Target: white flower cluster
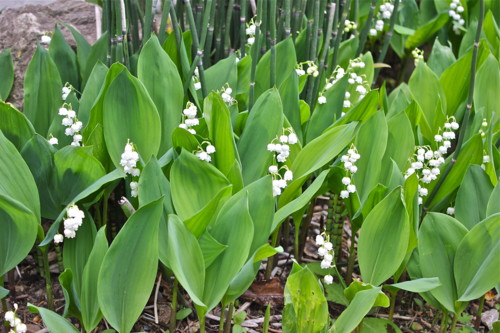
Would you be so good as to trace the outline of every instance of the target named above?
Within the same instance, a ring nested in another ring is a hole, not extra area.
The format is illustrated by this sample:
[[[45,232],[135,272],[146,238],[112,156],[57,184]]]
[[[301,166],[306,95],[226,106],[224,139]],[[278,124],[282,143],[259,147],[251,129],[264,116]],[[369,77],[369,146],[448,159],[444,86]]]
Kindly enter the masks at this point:
[[[449,6],[449,12],[448,10],[449,15],[453,20],[453,30],[458,36],[463,28],[464,29],[465,20],[462,18],[461,13],[463,13],[465,9],[464,8],[461,4],[460,0],[452,0]]]
[[[447,214],[450,215],[454,215],[455,213],[455,208],[453,207],[448,207],[446,211]]]
[[[40,43],[44,45],[49,45],[51,41],[51,37],[48,35],[42,35],[41,38]]]
[[[413,51],[412,49],[412,55],[414,59],[414,65],[417,66],[420,61],[424,61],[424,51],[417,48],[416,47]]]
[[[346,20],[345,19],[344,32],[347,32],[352,31],[357,29],[357,23],[354,21]]]
[[[58,244],[63,242],[64,237],[68,238],[73,238],[76,236],[76,232],[83,222],[83,219],[85,216],[83,211],[79,209],[77,205],[73,205],[67,208],[67,217],[64,221],[64,236],[62,234],[58,234],[54,235],[54,243]]]
[[[381,13],[382,18],[385,19],[390,19],[394,9],[394,5],[392,3],[388,2],[386,2],[379,7],[379,13]]]
[[[65,101],[70,93],[71,93],[72,89],[72,86],[67,83],[62,89],[62,99]]]
[[[486,168],[486,164],[489,163],[490,163],[490,157],[486,151],[484,151],[483,154],[483,160],[481,166],[481,167],[484,171]],[[488,127],[488,123],[486,119],[484,117],[481,125],[482,127],[479,131],[480,135],[484,138],[486,135],[485,131],[483,130],[486,129]]]
[[[75,111],[71,109],[71,105],[64,104],[59,110],[58,114],[65,117],[62,120],[62,126],[66,126],[65,133],[66,136],[73,136],[73,142],[70,144],[73,146],[81,146],[82,136],[80,132],[83,126],[83,123],[77,119]],[[65,105],[69,107],[69,109],[65,107]],[[55,143],[50,143],[53,144]]]
[[[295,69],[296,72],[298,76],[302,76],[306,74],[311,75],[316,78],[319,74],[318,68],[316,64],[312,61],[306,61],[304,62],[298,63]],[[307,69],[305,71],[304,69],[304,65],[307,65]]]
[[[411,163],[411,167],[406,170],[405,179],[409,177],[413,174],[416,174],[421,184],[418,185],[419,198],[418,199],[419,205],[423,203],[423,197],[428,195],[428,189],[424,187],[424,184],[428,184],[437,178],[440,173],[439,167],[445,162],[443,155],[445,155],[451,146],[451,140],[454,140],[456,136],[454,131],[459,130],[459,125],[452,116],[444,125],[445,131],[441,134],[436,134],[434,138],[435,142],[439,145],[438,150],[434,151],[429,146],[421,147],[417,147],[417,154],[414,155],[414,159]]]
[[[48,140],[51,145],[55,145],[58,144],[58,139],[51,134],[50,133],[50,137],[49,140]]]
[[[394,5],[393,4],[389,2],[385,2],[384,4],[380,5],[379,10],[377,14],[377,18],[375,21],[375,26],[369,30],[369,35],[372,36],[377,36],[379,32],[382,32],[386,23],[384,20],[389,20],[391,17],[394,9]]]
[[[357,172],[358,168],[355,164],[359,159],[360,155],[353,144],[346,154],[341,157],[341,161],[347,173],[352,175]],[[342,184],[347,187],[340,192],[340,198],[344,199],[348,198],[350,194],[356,192],[356,186],[352,182],[351,177],[346,176],[342,178]]]
[[[197,90],[201,89],[201,83],[199,77],[199,71],[197,67],[195,67],[194,74],[192,78],[192,79],[194,82],[194,86],[195,90]]]
[[[27,331],[27,327],[16,314],[16,313],[18,309],[18,305],[14,303],[14,307],[15,311],[7,311],[5,314],[5,321],[9,323],[11,329],[8,333],[26,333]]]
[[[237,102],[236,99],[231,96],[232,92],[233,92],[227,83],[227,86],[222,89],[220,93],[221,96],[226,105],[230,106],[236,103]]]
[[[253,18],[247,26],[246,30],[247,40],[247,44],[249,45],[253,45],[255,41],[255,35],[257,27],[253,20]]]
[[[322,269],[329,269],[335,267],[335,264],[333,263],[334,257],[334,252],[332,243],[325,239],[323,235],[317,235],[315,240],[317,245],[319,245],[318,251],[318,255],[323,258],[320,265]],[[331,275],[327,275],[323,278],[326,284],[333,284],[333,278]]]
[[[210,162],[212,159],[211,154],[215,153],[216,152],[216,148],[208,141],[203,141],[199,147],[199,149],[195,154],[199,159],[203,161]],[[206,147],[204,149],[203,146],[205,143]]]
[[[179,125],[179,127],[185,129],[191,133],[196,134],[195,130],[190,127],[193,127],[199,125],[199,119],[195,116],[197,116],[197,108],[192,102],[188,101],[185,109],[183,110],[182,121]]]
[[[292,171],[288,169],[286,165],[279,167],[278,163],[284,163],[288,157],[290,153],[290,147],[289,145],[298,143],[297,135],[290,129],[283,129],[282,135],[274,139],[271,143],[267,145],[267,150],[273,152],[277,153],[272,159],[276,162],[268,168],[269,173],[273,176],[272,186],[273,184],[273,196],[277,196],[281,194],[282,190],[287,186],[287,182],[293,180],[293,175]],[[283,175],[280,174],[280,170],[285,170]],[[275,141],[279,141],[279,143],[274,143]]]
[[[125,146],[124,151],[121,155],[120,165],[122,166],[125,173],[129,174],[133,177],[133,181],[130,182],[131,196],[136,198],[138,195],[138,184],[137,179],[140,175],[140,169],[136,167],[139,160],[139,154],[135,150],[133,145],[129,140]]]

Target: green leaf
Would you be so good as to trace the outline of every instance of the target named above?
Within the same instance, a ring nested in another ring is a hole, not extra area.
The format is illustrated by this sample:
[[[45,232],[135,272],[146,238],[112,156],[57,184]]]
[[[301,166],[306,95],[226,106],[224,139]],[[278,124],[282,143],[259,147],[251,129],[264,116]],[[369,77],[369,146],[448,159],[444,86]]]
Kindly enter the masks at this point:
[[[142,311],[148,300],[155,281],[158,261],[158,237],[159,223],[162,212],[162,198],[140,208],[130,217],[109,248],[102,262],[102,267],[106,268],[99,271],[98,283],[97,287],[99,304],[102,312],[109,323],[121,333],[129,333]]]
[[[361,282],[361,281],[355,279],[344,291],[344,294],[349,302],[353,302],[352,301],[357,293],[364,290],[369,290],[375,288],[379,289],[379,294],[374,302],[373,307],[380,306],[385,307],[389,307],[390,301],[387,295],[379,288],[370,284]]]
[[[206,89],[208,93],[220,90],[227,83],[234,91],[237,86],[237,66],[236,57],[234,55],[219,61],[214,65],[209,67],[205,72],[205,79]]]
[[[6,274],[11,269],[21,262],[28,254],[32,248],[35,242],[39,226],[39,219],[36,218],[31,210],[20,202],[0,192],[0,228],[2,231],[0,234],[0,275]]]
[[[409,291],[415,293],[427,292],[441,286],[441,283],[437,277],[432,278],[422,278],[414,280],[402,282],[394,284],[391,284],[388,286]]]
[[[25,115],[16,109],[9,103],[5,103],[0,100],[0,129],[7,138],[7,139],[13,143],[18,151],[22,149],[28,140],[30,140],[35,133],[35,131],[32,125],[28,120]]]
[[[0,53],[0,76],[2,79],[0,82],[0,100],[6,101],[10,94],[14,81],[14,70],[11,52],[11,48],[6,49]]]
[[[493,190],[493,186],[491,183],[489,178],[479,165],[471,165],[467,171],[460,186],[456,197],[455,208],[455,218],[461,222],[467,229],[471,229],[486,217],[486,210],[489,198]]]
[[[105,82],[106,77],[108,69],[102,62],[97,62],[92,71],[88,80],[88,83],[82,93],[79,103],[78,118],[85,126],[89,124],[90,116],[90,112],[94,104],[97,100],[100,92]]]
[[[50,310],[41,307],[37,307],[32,304],[28,303],[29,310],[33,313],[40,313],[40,314],[45,325],[46,325],[50,332],[59,332],[76,333],[80,332],[67,320],[56,313]]]
[[[73,275],[71,269],[66,268],[59,276],[59,282],[61,286],[63,293],[65,301],[64,309],[63,314],[64,317],[75,317],[79,319],[81,318],[80,311],[80,304],[77,293],[75,289],[73,283],[72,285]]]
[[[500,214],[495,214],[473,227],[462,240],[459,244],[456,253],[453,267],[457,288],[457,292],[459,301],[469,301],[480,297],[500,283],[500,277],[498,273],[498,267],[500,267],[500,258],[498,254],[500,251]]]
[[[203,234],[199,240],[199,244],[204,258],[205,268],[209,267],[217,258],[227,247],[226,245],[222,244],[212,237],[208,231]]]
[[[427,23],[417,29],[414,34],[408,37],[405,44],[405,48],[408,50],[412,50],[420,45],[429,39],[444,25],[448,22],[448,18],[449,16],[447,12],[441,14],[437,16],[433,19],[429,21],[424,21]]]
[[[112,161],[116,167],[120,167],[119,163],[127,141],[130,140],[137,147],[137,151],[145,162],[149,161],[150,157],[156,155],[160,146],[161,129],[160,124],[160,118],[157,110],[147,91],[139,80],[134,77],[127,71],[123,71],[114,79],[107,90],[104,98],[103,111],[103,120],[104,136],[107,148]]]
[[[301,115],[299,93],[299,80],[297,75],[295,71],[291,71],[290,75],[279,87],[280,96],[283,104],[283,113],[290,123],[299,140],[299,142],[303,142],[303,135],[301,125]]]
[[[273,141],[277,136],[281,134],[283,126],[283,116],[281,100],[277,89],[272,89],[263,93],[256,102],[249,114],[245,127],[238,143],[238,149],[241,160],[244,183],[248,184],[260,178],[266,174],[268,166],[272,164],[273,154],[267,150],[267,145]]]
[[[484,118],[486,118],[489,123],[493,124],[500,119],[498,107],[498,97],[500,94],[500,66],[498,60],[490,54],[486,59],[477,72],[476,77],[476,85],[474,91],[474,104],[475,110],[482,110]]]
[[[377,107],[379,102],[379,94],[377,90],[372,90],[358,103],[351,109],[346,113],[346,115],[337,120],[334,125],[329,127],[330,130],[334,126],[343,124],[347,124],[354,121],[365,121],[372,117],[377,111]]]
[[[2,299],[8,295],[9,294],[9,290],[2,287],[0,287],[0,299]]]
[[[292,37],[290,37],[278,43],[275,47],[276,57],[280,61],[276,61],[276,87],[279,87],[289,76],[294,69],[297,63]],[[270,87],[270,62],[271,54],[269,49],[262,57],[259,61],[256,68],[255,97],[256,99],[267,90],[274,87]]]
[[[81,279],[82,281],[82,286],[80,294],[80,302],[82,322],[86,332],[91,332],[99,323],[102,317],[102,314],[99,306],[97,289],[98,283],[98,277],[102,262],[108,249],[108,243],[106,237],[106,228],[102,227],[98,232],[91,252],[85,265]]]
[[[168,260],[171,268],[179,282],[188,293],[193,301],[199,306],[205,307],[203,300],[202,302],[205,280],[205,266],[203,253],[196,238],[184,225],[178,216],[171,214],[168,221]]]
[[[50,56],[56,65],[57,67],[63,84],[67,83],[67,82],[77,89],[79,89],[79,74],[78,72],[76,54],[67,42],[57,24],[56,23],[49,48],[49,52]]]
[[[382,287],[375,287],[375,288],[358,292],[352,301],[349,305],[346,310],[345,309],[334,323],[332,327],[333,332],[338,333],[349,333],[353,331],[359,324],[370,310],[378,297]]]
[[[402,333],[401,329],[394,323],[386,319],[378,318],[366,317],[368,318],[364,318],[361,324],[361,329],[360,333],[378,333],[385,332]]]
[[[382,169],[382,160],[387,146],[388,132],[387,122],[383,111],[380,110],[368,120],[362,124],[357,135],[355,145],[359,153],[362,157],[357,163],[358,171],[353,176],[354,182],[357,186],[359,195],[362,202],[367,198],[370,192],[380,181]]]
[[[54,117],[57,116],[57,111],[61,104],[62,85],[58,70],[54,62],[51,58],[46,50],[42,46],[38,45],[34,55],[27,68],[24,83],[24,112],[26,116],[31,122],[38,133],[44,136],[48,134],[48,130]]]
[[[467,233],[467,229],[455,219],[447,215],[436,213],[427,214],[422,223],[419,234],[419,243],[418,247],[419,253],[419,261],[422,277],[427,278],[438,277],[442,285],[430,291],[430,292],[448,311],[455,312],[455,301],[458,299],[455,285],[455,281],[453,271],[453,262],[454,262],[458,245],[462,239]]]
[[[427,62],[428,66],[433,70],[436,75],[440,77],[445,70],[456,62],[456,59],[452,49],[448,46],[445,46],[440,43],[437,37],[434,42],[433,47],[431,53]]]
[[[77,41],[77,47],[85,48],[88,53],[88,55],[84,61],[83,57],[78,59],[81,72],[82,82],[81,88],[84,88],[96,63],[100,61],[104,63],[108,52],[109,36],[108,31],[105,31],[97,41],[88,49],[87,46],[83,46],[83,45],[84,43],[80,38],[76,39],[74,32],[73,35]],[[78,49],[77,55],[80,51]],[[81,44],[78,44],[79,40]]]
[[[412,154],[415,148],[415,144],[413,131],[411,123],[405,112],[401,112],[394,116],[387,121],[388,132],[387,143],[384,159],[391,159],[396,163],[400,170],[405,170],[408,162],[408,159]]]
[[[221,300],[229,286],[230,283],[244,265],[247,260],[254,235],[252,219],[249,212],[248,195],[239,195],[228,200],[222,208],[215,222],[210,230],[211,236],[220,243],[227,245],[226,250],[206,269],[205,282],[203,297],[208,311],[214,308]],[[224,275],[219,273],[224,271]]]
[[[349,301],[344,294],[344,290],[343,286],[338,283],[333,282],[335,283],[329,284],[324,286],[326,293],[326,299],[331,302],[342,305],[346,307],[349,305]]]
[[[497,184],[491,193],[491,195],[488,201],[486,212],[486,216],[489,216],[498,213],[500,213],[500,205],[498,205],[498,202],[500,202],[500,186],[497,182]]]
[[[315,275],[306,267],[288,277],[285,287],[285,304],[292,304],[295,316],[295,328],[297,332],[318,332],[322,330],[328,322],[329,317],[328,312],[328,305],[321,286],[318,281]],[[284,317],[286,317],[286,313],[283,313]]]
[[[184,96],[183,91],[183,85],[176,66],[160,45],[157,38],[154,34],[144,45],[139,56],[138,65],[138,77],[145,86],[157,108],[161,122],[161,139],[159,151],[159,155],[163,155],[172,145],[172,131],[177,128],[181,120]]]
[[[88,42],[83,35],[82,35],[72,26],[68,24],[62,23],[62,25],[69,29],[75,41],[77,49],[76,55],[77,57],[77,63],[79,71],[80,76],[82,79],[85,75],[85,72],[87,60],[91,50],[91,46]],[[82,87],[83,89],[83,84]]]
[[[192,309],[190,308],[183,308],[185,309],[178,310],[176,314],[176,319],[178,320],[182,320],[186,318],[192,313]]]
[[[366,218],[361,229],[358,245],[358,258],[363,281],[375,285],[379,285],[395,273],[404,258],[408,244],[409,238],[409,218],[401,198],[401,188],[398,187],[390,193],[379,203],[374,207]]]
[[[183,150],[179,156],[174,162],[170,172],[170,176],[173,204],[177,213],[183,221],[193,216],[209,203],[213,198],[221,189],[230,185],[228,181],[221,172],[209,163],[202,161],[191,153]]]

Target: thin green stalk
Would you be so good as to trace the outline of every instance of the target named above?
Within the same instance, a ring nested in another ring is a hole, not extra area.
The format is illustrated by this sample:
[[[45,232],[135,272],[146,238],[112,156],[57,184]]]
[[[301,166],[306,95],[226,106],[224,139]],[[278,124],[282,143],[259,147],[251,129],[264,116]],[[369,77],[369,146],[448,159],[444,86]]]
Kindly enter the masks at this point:
[[[328,3],[328,21],[326,33],[322,51],[321,51],[319,63],[319,78],[316,82],[314,91],[313,96],[317,96],[320,86],[321,88],[321,83],[323,79],[324,74],[327,69],[326,59],[327,59],[328,52],[330,48],[330,41],[332,36],[332,32],[335,18],[335,13],[336,7],[335,3]]]
[[[206,318],[204,314],[200,319],[199,317],[200,323],[200,333],[205,333],[205,326]]]
[[[382,63],[384,60],[390,44],[398,14],[399,1],[395,1],[392,16],[391,14],[389,29],[386,35],[385,36],[383,46],[380,52],[377,62]],[[381,68],[377,68],[375,71],[374,77],[374,81],[377,81],[377,78]]]
[[[211,62],[210,60],[214,33],[215,23],[214,25],[215,19],[215,14],[216,4],[217,2],[212,0],[211,7],[206,6],[210,9],[209,24],[208,24],[206,41],[202,38],[202,42],[201,44],[204,49],[204,59],[203,61],[206,66],[209,67]],[[203,30],[202,32],[202,36],[203,36]]]
[[[225,20],[215,20],[215,46],[211,53],[214,54],[215,52],[214,59],[214,63],[217,63],[219,60],[224,58],[224,40]],[[217,15],[221,17],[225,17],[224,5],[220,3],[218,7],[217,5],[218,11],[217,9],[218,14]]]
[[[457,142],[456,148],[453,154],[450,162],[435,186],[424,206],[424,211],[428,211],[429,207],[428,205],[431,203],[438,192],[447,176],[448,176],[456,161],[462,148],[469,121],[471,110],[473,106],[473,97],[475,82],[475,76],[477,64],[477,59],[481,33],[484,16],[484,0],[480,0],[480,9],[478,25],[474,43],[471,63],[469,87],[467,103],[463,119],[462,118],[461,130]],[[396,12],[396,4],[394,9]]]
[[[106,226],[107,222],[108,210],[108,202],[109,196],[105,194],[103,195],[102,212],[102,226]]]
[[[228,6],[226,14],[226,19],[224,27],[224,56],[228,56],[230,51],[231,45],[230,35],[231,31],[231,23],[233,15],[234,4],[234,0],[229,0]]]
[[[476,319],[474,325],[475,330],[479,331],[479,330],[481,323],[481,316],[483,311],[485,300],[485,294],[483,294],[483,295],[480,299],[478,309],[476,316]]]
[[[43,268],[44,266],[43,259],[43,255],[42,251],[40,247],[36,247],[37,265],[37,271],[42,278],[45,278],[45,272]]]
[[[289,37],[291,33],[291,0],[284,0],[285,5],[284,6],[285,19],[284,20],[284,31],[285,35],[284,37],[285,39]]]
[[[344,279],[341,275],[339,271],[338,270],[337,265],[336,265],[332,268],[334,268],[334,272],[337,277],[339,280],[340,284],[341,284],[343,289],[346,289],[347,287],[347,285]]]
[[[60,248],[59,244],[55,244],[56,254],[58,265],[59,273],[60,273],[64,272],[64,268],[63,259],[61,251],[61,246]]]
[[[267,262],[265,274],[265,280],[269,280],[273,269],[274,267],[274,256],[272,256],[267,259]],[[281,226],[280,226],[273,232],[271,241],[271,245],[274,249],[278,244],[279,237],[281,228]]]
[[[448,323],[448,311],[446,310],[441,314],[443,315],[442,318],[440,326],[440,333],[445,333],[447,329]]]
[[[194,11],[195,19],[197,30],[198,35],[201,35],[201,28],[203,16],[203,0],[197,0],[195,5],[194,7]]]
[[[309,59],[310,60],[316,63],[317,57],[318,34],[319,24],[320,0],[315,0],[314,5],[314,14],[312,30],[312,38],[310,46],[310,51],[311,51]],[[314,88],[320,76],[316,77],[310,75],[307,89],[307,96],[306,101],[313,110],[314,108],[314,98],[313,94],[314,92]]]
[[[145,3],[145,9],[144,26],[143,39],[143,43],[145,43],[149,39],[151,35],[152,25],[152,0],[146,0]]]
[[[360,36],[359,44],[358,48],[356,52],[356,57],[358,57],[364,49],[369,31],[371,27],[371,25],[374,15],[375,7],[376,9],[377,0],[372,0],[372,3],[371,3],[369,12],[368,17],[363,28],[362,32]]]
[[[261,30],[262,35],[261,38],[261,50],[260,48],[261,55],[264,55],[265,53],[270,47],[269,41],[270,33],[268,30],[268,8],[269,0],[265,2],[262,8]]]
[[[299,251],[298,256],[296,259],[300,262],[301,260],[307,237],[309,229],[310,224],[312,220],[316,198],[314,196],[313,198],[310,202],[309,209],[307,214],[302,220],[300,227],[300,236],[299,241],[300,242],[295,245],[299,247]],[[297,233],[299,228],[298,227],[296,231]]]
[[[225,322],[224,333],[230,333],[231,331],[231,325],[234,309],[234,302],[231,302],[226,316]]]
[[[351,241],[349,254],[347,270],[345,279],[347,284],[349,285],[352,281],[352,276],[354,268],[354,264],[356,255],[355,241],[356,235],[356,230],[353,230],[351,225]]]
[[[240,32],[239,30],[240,36],[240,53],[242,58],[245,57],[246,51],[246,8],[247,0],[240,0],[240,19],[239,17],[240,23]]]
[[[270,316],[270,304],[268,304],[268,306],[266,308],[264,320],[263,327],[263,333],[268,333],[269,328]]]
[[[359,0],[354,0],[353,7],[353,16],[352,14],[353,19],[355,22],[359,22]]]
[[[269,20],[270,42],[271,49],[270,68],[270,87],[274,87],[276,83],[276,46],[275,48],[276,42],[276,0],[270,0],[269,5],[270,4],[268,22]]]
[[[337,60],[340,47],[340,43],[342,39],[345,26],[345,21],[348,17],[351,4],[351,0],[347,0],[345,5],[343,9],[342,10],[342,15],[340,19],[340,26],[339,26],[335,41],[332,59],[331,66],[329,66],[329,74],[333,71],[337,64]]]
[[[163,45],[165,38],[166,27],[168,18],[168,16],[171,4],[171,0],[163,0],[163,4],[162,15],[160,26],[158,34],[158,37],[161,45]]]
[[[218,331],[219,333],[223,333],[224,331],[224,324],[226,319],[227,321],[227,314],[226,305],[223,303],[221,303],[221,312],[219,322],[219,327]]]
[[[395,308],[396,300],[399,289],[394,290],[396,291],[391,292],[390,304],[389,315],[388,320],[390,321],[394,320],[393,319]]]
[[[202,24],[201,29],[201,33],[199,49],[203,51],[206,42],[209,24],[209,20],[211,20],[211,12],[213,11],[212,4],[215,0],[206,0],[206,6],[204,12]],[[190,1],[186,0],[185,0],[186,3]]]
[[[255,32],[255,39],[254,43],[252,47],[252,58],[250,78],[250,85],[248,111],[250,112],[254,104],[255,84],[256,67],[259,59],[260,35],[261,34],[260,29],[262,18],[262,14],[264,5],[264,1],[259,1],[257,8],[257,16],[255,20],[256,31]]]
[[[47,306],[50,310],[54,311],[54,300],[52,287],[51,280],[50,269],[48,257],[48,245],[41,247],[41,249],[43,257],[43,263],[46,286]]]
[[[177,307],[177,303],[178,285],[178,280],[177,280],[174,275],[173,287],[172,298],[171,307],[170,328],[171,333],[176,331],[177,322],[176,324]]]
[[[452,324],[450,329],[450,333],[454,333],[455,331],[458,320],[459,316],[460,318],[460,313],[455,313],[453,317]]]

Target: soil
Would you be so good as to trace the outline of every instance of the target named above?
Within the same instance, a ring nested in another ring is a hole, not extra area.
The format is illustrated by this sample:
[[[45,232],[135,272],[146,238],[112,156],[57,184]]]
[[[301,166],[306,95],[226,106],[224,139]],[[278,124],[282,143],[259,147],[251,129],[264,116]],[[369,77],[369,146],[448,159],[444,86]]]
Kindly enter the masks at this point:
[[[94,5],[88,3],[82,0],[59,0],[47,5],[27,5],[17,8],[8,8],[1,11],[0,16],[0,51],[11,48],[14,63],[15,75],[14,87],[8,100],[18,108],[22,108],[24,74],[29,63],[36,49],[37,44],[40,40],[41,36],[53,30],[55,24],[61,22],[73,25],[79,32],[85,36],[90,43],[94,43],[96,34],[95,17],[95,12]],[[75,44],[68,29],[64,27],[60,27],[64,35],[70,45],[74,46]],[[6,4],[1,3],[0,9]]]

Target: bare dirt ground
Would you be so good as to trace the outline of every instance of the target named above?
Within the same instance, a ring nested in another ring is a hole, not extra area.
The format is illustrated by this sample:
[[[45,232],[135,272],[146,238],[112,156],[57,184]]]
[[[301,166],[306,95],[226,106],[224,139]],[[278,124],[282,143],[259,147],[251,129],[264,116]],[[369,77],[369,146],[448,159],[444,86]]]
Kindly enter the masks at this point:
[[[11,47],[15,71],[15,82],[9,101],[19,108],[22,107],[24,74],[31,58],[35,52],[36,46],[42,35],[53,30],[56,23],[67,23],[72,25],[85,36],[90,43],[95,43],[95,13],[94,6],[82,0],[60,0],[52,1],[48,0],[12,1],[0,0],[0,51]],[[74,42],[67,28],[60,27],[70,44],[74,46]],[[29,2],[29,3],[48,3],[50,4],[34,5],[30,4],[15,8],[7,8]]]

